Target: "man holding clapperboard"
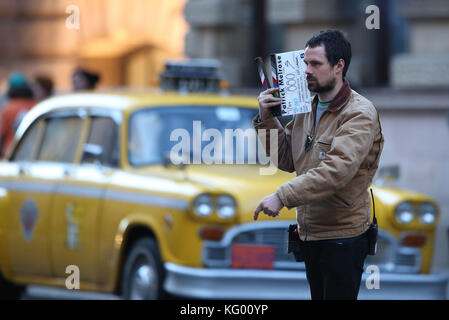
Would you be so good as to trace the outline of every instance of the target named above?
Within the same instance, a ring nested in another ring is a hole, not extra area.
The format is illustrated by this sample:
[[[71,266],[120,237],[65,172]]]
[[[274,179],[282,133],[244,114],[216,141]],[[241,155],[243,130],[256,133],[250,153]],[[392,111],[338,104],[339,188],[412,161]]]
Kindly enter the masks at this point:
[[[311,37],[303,50],[272,55],[274,88],[268,88],[259,95],[259,112],[253,122],[263,146],[271,159],[278,159],[277,168],[289,172],[296,172],[296,177],[278,188],[274,193],[261,200],[254,213],[254,220],[262,212],[271,217],[276,217],[284,206],[289,209],[296,208],[297,227],[291,228],[291,234],[296,235],[297,247],[294,251],[296,260],[305,262],[307,278],[310,286],[312,299],[357,299],[366,254],[375,254],[377,231],[375,215],[371,223],[370,196],[368,190],[377,169],[384,142],[377,110],[371,102],[353,90],[345,77],[351,60],[351,45],[343,33],[337,30],[328,30]],[[278,151],[277,157],[270,155],[270,136],[265,134],[272,129],[278,130],[277,146],[273,149]],[[284,128],[276,116],[292,115],[293,119]],[[310,92],[316,94],[311,102]]]

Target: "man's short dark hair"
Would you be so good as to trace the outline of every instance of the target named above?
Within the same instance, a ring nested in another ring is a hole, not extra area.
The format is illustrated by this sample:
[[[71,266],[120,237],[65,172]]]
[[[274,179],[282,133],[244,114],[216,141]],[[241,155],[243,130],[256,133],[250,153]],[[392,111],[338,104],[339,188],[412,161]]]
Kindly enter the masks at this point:
[[[327,31],[322,31],[307,41],[306,47],[314,48],[323,45],[325,49],[326,56],[331,66],[336,65],[341,58],[345,61],[345,64],[342,75],[344,80],[347,71],[349,67],[352,55],[351,50],[351,45],[346,36],[342,31],[338,30],[325,30]]]

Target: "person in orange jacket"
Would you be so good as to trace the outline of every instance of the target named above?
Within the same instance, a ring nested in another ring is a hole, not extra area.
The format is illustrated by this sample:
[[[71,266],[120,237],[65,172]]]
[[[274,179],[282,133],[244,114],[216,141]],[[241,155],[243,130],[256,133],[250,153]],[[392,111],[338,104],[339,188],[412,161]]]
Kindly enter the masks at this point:
[[[11,148],[15,133],[18,126],[23,117],[37,102],[33,99],[33,94],[26,78],[22,73],[14,73],[9,76],[9,86],[7,94],[8,100],[1,112],[0,125],[0,146],[1,156],[5,157]]]

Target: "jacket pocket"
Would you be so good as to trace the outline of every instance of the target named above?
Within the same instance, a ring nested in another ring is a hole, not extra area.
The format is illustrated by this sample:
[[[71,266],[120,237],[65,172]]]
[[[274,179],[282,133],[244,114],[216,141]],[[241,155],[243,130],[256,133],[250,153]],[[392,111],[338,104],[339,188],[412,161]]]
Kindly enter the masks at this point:
[[[320,136],[317,140],[315,144],[315,148],[329,150],[332,144],[333,138],[334,137],[328,136]]]
[[[317,167],[320,163],[322,161],[327,159],[327,154],[331,148],[333,137],[324,136],[320,136],[314,144],[312,150],[310,167]]]

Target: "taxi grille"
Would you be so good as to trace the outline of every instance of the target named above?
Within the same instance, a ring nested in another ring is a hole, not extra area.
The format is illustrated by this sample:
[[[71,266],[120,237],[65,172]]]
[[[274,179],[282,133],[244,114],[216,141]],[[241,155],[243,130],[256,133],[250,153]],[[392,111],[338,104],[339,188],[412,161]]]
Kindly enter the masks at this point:
[[[244,232],[236,236],[233,240],[232,244],[254,244],[270,246],[274,246],[275,250],[275,262],[295,262],[292,255],[287,253],[288,233],[286,228],[269,228],[265,229]]]
[[[273,268],[279,270],[305,270],[304,262],[297,263],[294,259],[293,255],[287,253],[288,235],[288,226],[297,222],[294,221],[277,221],[275,222],[263,222],[244,224],[230,229],[221,241],[204,241],[202,257],[204,266],[212,268],[230,268],[231,264],[232,246],[237,244],[248,245],[269,246],[274,247],[274,257]],[[379,230],[377,255],[373,256],[366,256],[365,265],[376,265],[380,271],[389,272],[419,273],[421,264],[421,253],[419,249],[406,248],[397,246],[397,240],[391,235],[383,230]]]
[[[266,222],[252,223],[235,227],[229,230],[221,242],[210,241],[205,241],[203,249],[203,262],[206,267],[225,268],[229,268],[231,265],[232,245],[248,245],[269,246],[274,248],[274,256],[273,269],[293,269],[291,270],[305,269],[304,263],[299,263],[295,261],[293,255],[287,253],[288,229],[288,225],[296,222],[293,221],[279,221],[275,222]]]

